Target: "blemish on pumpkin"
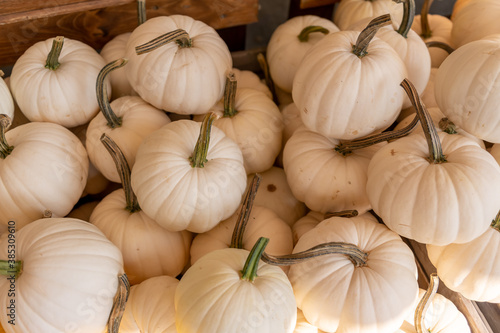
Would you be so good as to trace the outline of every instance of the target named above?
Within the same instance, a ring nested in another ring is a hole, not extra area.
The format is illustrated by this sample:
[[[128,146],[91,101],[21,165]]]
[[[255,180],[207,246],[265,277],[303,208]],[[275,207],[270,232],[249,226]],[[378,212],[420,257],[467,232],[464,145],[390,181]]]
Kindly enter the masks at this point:
[[[392,148],[390,152],[393,157],[396,153],[394,149],[393,150]]]
[[[348,181],[348,184],[351,185],[352,184],[351,181]]]
[[[273,184],[269,184],[267,187],[267,189],[269,192],[273,192],[276,191],[277,187]]]
[[[305,108],[304,107],[303,112],[307,114],[308,112],[307,108]]]
[[[358,133],[358,131],[356,130],[352,132],[353,135],[357,135]]]

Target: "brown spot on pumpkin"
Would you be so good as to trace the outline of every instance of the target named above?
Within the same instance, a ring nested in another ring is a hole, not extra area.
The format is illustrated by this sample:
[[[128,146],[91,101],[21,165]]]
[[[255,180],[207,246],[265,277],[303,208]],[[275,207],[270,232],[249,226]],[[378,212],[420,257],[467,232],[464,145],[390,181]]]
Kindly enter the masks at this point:
[[[303,112],[307,114],[308,112],[307,108],[305,108],[304,107]]]
[[[397,152],[393,149],[392,148],[390,152],[393,157],[396,153]]]
[[[277,188],[274,184],[270,184],[267,186],[267,190],[270,192],[274,192],[278,189]]]
[[[356,131],[355,129],[352,133],[353,135],[357,135],[358,133],[357,129]]]

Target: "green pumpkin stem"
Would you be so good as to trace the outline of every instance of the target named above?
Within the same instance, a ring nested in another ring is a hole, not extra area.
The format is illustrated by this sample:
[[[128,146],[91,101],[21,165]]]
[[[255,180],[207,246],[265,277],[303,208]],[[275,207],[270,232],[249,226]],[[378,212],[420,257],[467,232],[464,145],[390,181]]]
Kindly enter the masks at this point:
[[[243,237],[253,206],[253,204],[262,176],[258,174],[255,174],[249,187],[247,191],[239,213],[237,221],[233,230],[230,247],[242,249],[243,247]]]
[[[8,278],[12,277],[16,280],[22,272],[23,265],[22,261],[6,260],[0,260],[0,275],[3,276],[8,277]]]
[[[455,134],[459,133],[456,131],[456,125],[450,120],[446,117],[440,120],[438,125],[441,130],[449,134]]]
[[[403,2],[403,16],[402,21],[397,31],[397,32],[405,38],[407,38],[407,36],[410,30],[414,20],[415,12],[415,0],[393,0],[394,2],[399,3]]]
[[[414,317],[415,328],[417,333],[422,333],[431,332],[425,328],[425,315],[434,297],[437,292],[439,284],[439,280],[438,276],[433,272],[430,277],[429,285],[427,290],[420,301],[416,308],[415,312]]]
[[[139,26],[145,22],[146,22],[147,18],[146,11],[146,0],[138,0],[137,3],[138,24]]]
[[[107,332],[112,333],[118,333],[120,325],[125,309],[126,303],[128,299],[130,292],[130,284],[128,278],[125,273],[118,277],[118,289],[113,301],[113,305],[108,319],[107,326]]]
[[[453,48],[448,44],[443,42],[435,41],[430,41],[425,43],[428,48],[435,47],[439,48],[446,51],[449,55],[450,54],[456,50]]]
[[[248,256],[244,266],[241,272],[242,274],[241,279],[253,282],[257,276],[257,272],[260,260],[269,241],[269,239],[261,236],[253,247]]]
[[[279,100],[277,95],[276,90],[273,79],[272,78],[270,74],[269,66],[265,56],[261,53],[260,52],[257,56],[257,60],[262,71],[263,72],[265,81],[267,86],[270,90],[272,94],[273,100],[275,104],[279,104]]]
[[[372,20],[367,26],[359,35],[355,45],[353,45],[352,50],[353,53],[360,58],[364,57],[368,54],[367,50],[370,43],[373,38],[377,32],[380,28],[387,25],[391,23],[391,19],[390,14],[386,14],[378,17]]]
[[[273,256],[266,253],[262,254],[262,260],[269,264],[281,266],[287,266],[295,264],[324,255],[335,254],[341,254],[347,256],[353,263],[357,267],[361,267],[365,266],[367,262],[368,254],[362,251],[359,247],[354,244],[341,242],[330,242],[317,245],[307,250],[289,255],[277,256]]]
[[[432,37],[432,33],[429,22],[428,18],[429,12],[429,10],[433,2],[433,0],[425,0],[422,7],[420,15],[421,23],[421,35],[424,39]]]
[[[326,219],[334,217],[340,217],[349,218],[358,216],[358,211],[356,210],[343,210],[345,211],[333,212],[328,212],[324,214],[324,219]]]
[[[416,110],[417,115],[420,121],[423,128],[424,134],[428,144],[429,148],[429,161],[434,164],[442,163],[447,162],[442,150],[441,142],[434,124],[430,115],[427,111],[421,100],[419,95],[412,83],[406,78],[401,84],[407,93],[412,104]]]
[[[237,88],[237,82],[234,73],[230,72],[226,77],[225,87],[223,100],[224,108],[224,112],[223,117],[231,117],[235,116],[238,112],[235,108],[235,99]]]
[[[126,201],[126,205],[125,209],[132,213],[140,211],[141,209],[138,203],[137,198],[132,188],[131,183],[131,170],[129,165],[122,151],[119,147],[114,140],[104,133],[103,133],[100,140],[107,150],[113,159],[119,175],[125,195]]]
[[[326,35],[329,33],[329,30],[321,26],[308,26],[304,28],[297,37],[298,38],[300,42],[308,42],[309,38],[309,35],[312,33],[318,32],[322,33]]]
[[[47,57],[45,67],[51,70],[55,70],[60,66],[59,59],[63,46],[64,42],[64,38],[63,36],[59,36],[53,39],[52,47]]]
[[[122,123],[122,119],[115,114],[111,107],[108,96],[105,82],[106,76],[114,70],[122,67],[129,61],[123,57],[119,59],[111,62],[104,66],[99,73],[96,82],[96,92],[98,104],[103,115],[107,121],[107,127],[114,128],[121,127]]]
[[[496,216],[494,220],[492,222],[490,226],[494,229],[500,232],[500,211],[499,211]]]
[[[196,145],[194,149],[193,154],[190,158],[192,168],[196,167],[201,168],[204,168],[204,163],[208,161],[207,157],[210,139],[211,128],[214,120],[217,119],[217,115],[212,112],[205,116],[201,125],[200,132]]]
[[[192,47],[192,41],[189,35],[185,30],[181,29],[177,29],[175,30],[160,36],[148,42],[141,45],[135,47],[136,53],[139,55],[150,52],[168,43],[172,42],[176,42],[180,48],[185,48]]]
[[[5,134],[7,130],[11,124],[11,118],[4,114],[0,114],[0,159],[4,159],[13,151],[14,147],[9,145],[7,142]]]

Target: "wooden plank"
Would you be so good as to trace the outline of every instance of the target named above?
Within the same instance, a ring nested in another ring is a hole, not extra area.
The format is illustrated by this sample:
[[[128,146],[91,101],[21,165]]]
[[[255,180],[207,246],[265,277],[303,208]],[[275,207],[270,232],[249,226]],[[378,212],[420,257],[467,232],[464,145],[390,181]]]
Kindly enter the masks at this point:
[[[136,2],[131,0],[125,0],[129,3],[123,5],[80,11],[76,11],[82,8],[80,3],[67,4],[66,11],[69,7],[72,12],[62,15],[52,16],[52,14],[43,15],[38,12],[34,14],[36,18],[3,25],[1,26],[2,34],[0,34],[0,67],[13,65],[17,58],[30,46],[37,42],[59,35],[82,41],[99,50],[103,45],[114,37],[122,33],[132,31],[137,25]],[[217,29],[240,26],[255,22],[258,18],[258,0],[228,0],[206,1],[176,0],[171,1],[155,0],[148,0],[146,5],[148,18],[166,15],[178,14],[187,15],[204,22]],[[111,1],[115,2],[124,0],[101,0],[97,3],[103,4]],[[32,18],[33,12],[22,14]],[[86,1],[91,4],[97,1]]]
[[[333,4],[340,1],[341,0],[300,0],[300,7],[301,9],[312,8],[329,5]]]

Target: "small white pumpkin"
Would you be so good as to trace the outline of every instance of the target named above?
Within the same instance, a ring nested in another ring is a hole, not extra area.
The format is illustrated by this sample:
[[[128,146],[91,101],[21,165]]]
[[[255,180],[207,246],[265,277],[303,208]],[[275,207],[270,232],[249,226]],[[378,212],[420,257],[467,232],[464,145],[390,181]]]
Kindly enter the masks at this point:
[[[394,21],[399,21],[403,15],[403,6],[402,6],[391,0],[341,0],[334,12],[333,22],[342,30],[346,30],[351,25],[365,18],[373,18],[385,14],[390,14]]]
[[[2,77],[4,73],[0,70],[0,114],[4,114],[11,118],[13,121],[15,107],[14,109],[14,102],[9,88],[6,83],[3,79]]]

